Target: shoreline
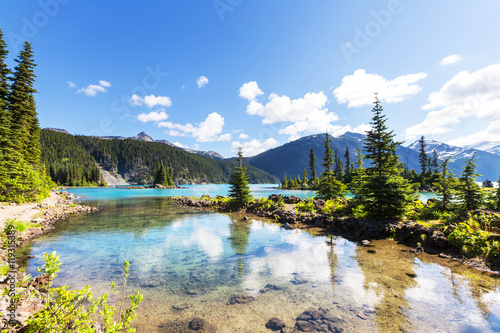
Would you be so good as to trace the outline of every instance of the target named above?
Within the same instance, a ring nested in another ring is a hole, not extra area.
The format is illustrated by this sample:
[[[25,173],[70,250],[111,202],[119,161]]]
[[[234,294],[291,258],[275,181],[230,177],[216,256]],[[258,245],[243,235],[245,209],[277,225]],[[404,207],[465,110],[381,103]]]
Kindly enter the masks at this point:
[[[38,203],[27,203],[23,204],[3,203],[0,204],[0,227],[2,231],[5,229],[5,223],[9,220],[21,221],[28,226],[32,226],[21,232],[15,231],[12,248],[16,249],[24,245],[29,243],[38,237],[54,229],[57,222],[70,216],[83,213],[96,212],[99,208],[78,204],[73,201],[76,197],[72,194],[65,191],[60,192],[51,189],[50,196]],[[22,328],[26,319],[30,316],[43,308],[43,297],[22,297],[23,301],[15,307],[15,320],[19,327],[10,329],[9,332],[15,332]],[[27,293],[37,293],[43,296],[45,291],[43,284],[47,283],[46,276],[41,275],[32,279],[25,288],[21,286],[15,295],[24,295]],[[18,272],[19,265],[14,263],[15,270],[9,270],[6,276],[0,276],[0,291],[9,287],[12,278],[19,282],[26,279],[26,272]],[[0,299],[0,321],[2,321],[0,328],[4,329],[8,327],[1,326],[9,321],[8,310],[11,303],[7,295]],[[2,266],[8,263],[8,248],[0,250],[0,255]]]

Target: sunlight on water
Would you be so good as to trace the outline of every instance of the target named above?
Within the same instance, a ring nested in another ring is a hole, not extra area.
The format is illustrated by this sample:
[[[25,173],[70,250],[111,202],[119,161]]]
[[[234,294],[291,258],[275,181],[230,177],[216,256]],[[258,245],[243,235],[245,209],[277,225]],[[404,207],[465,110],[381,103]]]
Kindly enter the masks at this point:
[[[258,219],[242,220],[243,215],[218,213],[174,206],[164,198],[144,198],[101,201],[102,210],[96,213],[74,216],[57,224],[56,229],[20,250],[21,259],[34,255],[26,264],[28,273],[35,275],[43,253],[55,250],[61,257],[63,264],[55,281],[57,285],[67,284],[80,288],[89,283],[97,295],[109,291],[109,281],[120,282],[123,260],[130,259],[131,273],[127,290],[129,294],[138,289],[145,297],[138,310],[137,332],[180,332],[193,317],[205,318],[211,332],[270,332],[264,326],[271,317],[279,317],[289,326],[295,326],[295,318],[310,307],[328,309],[339,318],[336,324],[346,332],[391,332],[396,331],[419,332],[491,332],[499,330],[500,290],[485,277],[477,279],[463,277],[426,255],[414,256],[407,248],[387,240],[373,242],[373,247],[361,247],[341,237],[317,236],[298,230],[288,231],[269,221]],[[228,304],[232,295],[254,296],[255,300],[246,304]]]
[[[67,190],[75,195],[86,197],[77,200],[109,200],[133,198],[148,197],[192,196],[196,197],[200,197],[205,194],[214,197],[218,195],[227,196],[229,191],[230,185],[225,184],[221,185],[184,185],[179,189],[145,189],[123,188],[115,188],[111,187],[105,188],[71,188]],[[252,194],[255,198],[266,198],[272,194],[280,194],[286,196],[294,195],[302,199],[308,199],[316,196],[316,192],[308,190],[284,190],[278,189],[279,184],[251,184],[250,187]],[[420,200],[425,201],[436,196],[434,193],[420,193]],[[349,198],[353,194],[347,194]]]

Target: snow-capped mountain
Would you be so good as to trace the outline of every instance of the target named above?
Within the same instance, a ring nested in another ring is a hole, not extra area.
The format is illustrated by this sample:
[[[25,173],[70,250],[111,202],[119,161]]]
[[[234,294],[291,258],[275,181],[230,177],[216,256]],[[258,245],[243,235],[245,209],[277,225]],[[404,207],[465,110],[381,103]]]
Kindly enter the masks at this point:
[[[436,150],[438,157],[441,161],[449,157],[450,157],[450,169],[456,176],[460,176],[465,165],[465,162],[473,156],[474,152],[476,152],[474,160],[477,166],[477,172],[483,176],[478,177],[478,182],[487,179],[494,180],[498,179],[500,172],[500,156],[491,152],[484,151],[477,148],[467,147],[460,147],[451,145],[437,141],[431,140],[425,140],[426,146],[426,152],[429,157],[432,157],[433,150]],[[407,147],[417,152],[419,151],[419,142],[417,141]]]
[[[500,142],[498,141],[484,141],[471,145],[465,146],[466,148],[470,148],[484,151],[498,155],[500,155]]]

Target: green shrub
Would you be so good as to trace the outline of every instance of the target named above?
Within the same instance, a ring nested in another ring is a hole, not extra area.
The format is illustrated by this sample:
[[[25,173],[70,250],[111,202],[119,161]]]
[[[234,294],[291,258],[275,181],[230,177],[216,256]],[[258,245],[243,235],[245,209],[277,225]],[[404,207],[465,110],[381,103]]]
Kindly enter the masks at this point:
[[[459,223],[453,232],[448,237],[448,238],[452,244],[461,249],[462,253],[468,256],[479,256],[487,258],[491,261],[494,260],[498,260],[500,252],[500,242],[493,237],[495,234],[482,228],[488,227],[493,219],[499,218],[497,215],[489,216],[482,214],[480,216],[472,217],[469,213],[469,217],[467,221]]]
[[[313,200],[309,199],[307,200],[303,200],[303,201],[296,204],[295,208],[297,211],[304,212],[314,212],[315,210],[315,206]]]
[[[122,287],[122,293],[119,299],[118,321],[116,318],[116,308],[108,304],[109,294],[104,294],[96,300],[92,297],[92,292],[89,286],[79,290],[70,290],[68,286],[52,288],[49,281],[48,292],[45,301],[45,308],[29,317],[26,323],[29,327],[28,332],[48,332],[52,333],[73,332],[95,332],[94,324],[96,317],[106,332],[111,333],[125,332],[130,333],[136,329],[129,326],[136,317],[135,310],[144,297],[138,292],[134,295],[125,296],[125,287],[129,272],[129,263],[126,259],[123,266],[125,278]],[[60,263],[58,255],[54,252],[50,254],[44,254],[45,264],[38,270],[45,274],[54,277],[59,270]],[[112,291],[117,297],[119,292],[115,284],[111,282]],[[130,302],[130,306],[124,310],[124,304],[127,298]]]
[[[347,200],[343,199],[331,199],[326,201],[324,206],[321,212],[325,214],[332,215],[342,215],[347,213],[349,209],[349,205]]]

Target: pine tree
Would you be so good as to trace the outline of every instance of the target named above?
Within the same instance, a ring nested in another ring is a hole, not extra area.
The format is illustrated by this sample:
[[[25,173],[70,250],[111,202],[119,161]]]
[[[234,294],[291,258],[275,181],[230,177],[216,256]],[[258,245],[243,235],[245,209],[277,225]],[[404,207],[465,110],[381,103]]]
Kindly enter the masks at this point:
[[[309,156],[309,164],[311,179],[312,179],[316,178],[315,161],[315,154],[313,148],[311,148]]]
[[[438,155],[436,150],[434,148],[433,152],[432,165],[434,175],[439,173],[438,167],[439,169]]]
[[[345,175],[344,180],[345,178],[345,183],[350,183],[352,179],[352,164],[351,164],[349,148],[347,145],[346,148],[344,155],[345,161],[345,169],[344,173]]]
[[[25,159],[33,168],[38,169],[40,161],[40,129],[38,121],[34,96],[36,92],[33,86],[35,78],[34,69],[36,65],[33,59],[33,54],[30,42],[25,42],[24,47],[16,61],[18,65],[15,67],[11,81],[11,90],[8,97],[9,103],[9,110],[11,117],[11,124],[12,136],[17,148],[21,151]]]
[[[483,202],[483,195],[479,185],[475,183],[477,177],[480,176],[476,171],[477,166],[474,161],[476,153],[475,151],[470,159],[466,161],[466,164],[463,168],[462,176],[460,178],[460,196],[463,204],[466,210],[473,210],[479,208]]]
[[[286,172],[285,171],[284,178],[282,183],[282,187],[287,188],[288,185],[288,181]]]
[[[367,156],[372,162],[372,166],[366,169],[366,174],[362,179],[358,179],[357,186],[359,186],[355,191],[356,198],[363,206],[368,216],[380,218],[393,218],[399,216],[404,213],[407,207],[415,197],[415,191],[409,183],[400,174],[398,158],[396,154],[397,145],[401,144],[401,142],[394,141],[394,135],[392,131],[388,131],[386,123],[386,116],[382,113],[383,109],[377,96],[376,95],[373,110],[373,117],[370,123],[372,128],[368,133],[364,141],[364,147],[367,152]]]
[[[453,175],[448,168],[448,164],[451,157],[449,157],[442,162],[442,169],[439,180],[438,186],[438,192],[441,198],[441,207],[444,211],[448,210],[454,198],[454,185],[455,183]]]
[[[304,168],[303,177],[303,185],[308,185],[309,181],[307,175],[308,175],[307,170],[308,169]]]
[[[328,135],[328,131],[325,136],[324,146],[325,148],[324,156],[322,165],[325,169],[325,172],[330,173],[335,162],[332,149],[331,150],[330,142],[331,142],[329,134]]]
[[[8,150],[12,149],[10,141],[11,140],[10,121],[10,117],[7,110],[8,106],[8,101],[9,87],[8,78],[10,71],[5,63],[8,53],[5,42],[4,42],[2,30],[0,28],[0,154],[6,155]]]
[[[328,200],[334,198],[340,198],[344,196],[346,191],[346,186],[338,180],[336,179],[334,171],[332,169],[332,165],[335,163],[333,153],[330,146],[330,139],[327,131],[325,138],[325,151],[323,161],[323,165],[325,169],[320,178],[318,187],[317,196],[321,199]]]
[[[156,172],[154,181],[154,185],[170,186],[169,185],[168,178],[166,169],[163,163],[164,162],[161,162]]]
[[[6,47],[6,43],[4,42],[2,30],[0,28],[0,197],[7,189],[4,183],[8,182],[8,172],[14,168],[19,158],[13,160],[12,156],[15,152],[12,145],[11,139],[10,120],[10,116],[7,109],[8,105],[8,99],[9,89],[8,76],[10,72],[5,62],[8,54],[8,51]]]
[[[425,151],[426,145],[424,138],[424,136],[420,136],[422,137],[419,140],[419,161],[421,168],[421,174],[423,175],[426,173],[427,169],[427,165],[428,159],[427,155]]]
[[[243,153],[242,152],[242,147],[238,147],[238,156],[237,161],[239,162],[239,166],[235,168],[231,176],[229,183],[231,187],[229,191],[229,198],[230,196],[232,206],[237,209],[241,209],[246,207],[251,201],[253,197],[252,197],[250,189],[248,182],[248,178],[245,172],[246,168],[242,166]]]

